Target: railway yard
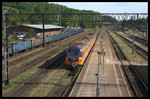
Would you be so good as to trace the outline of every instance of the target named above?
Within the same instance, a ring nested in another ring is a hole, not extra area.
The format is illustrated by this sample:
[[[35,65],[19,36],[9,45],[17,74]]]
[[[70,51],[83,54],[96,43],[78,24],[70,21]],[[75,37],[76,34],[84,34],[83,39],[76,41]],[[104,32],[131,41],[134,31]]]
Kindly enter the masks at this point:
[[[97,93],[97,86],[99,86],[100,95],[97,97],[143,97],[148,96],[148,46],[141,44],[140,41],[135,40],[134,53],[132,55],[132,40],[129,36],[124,33],[120,31],[112,31],[104,27],[105,28],[99,29],[87,29],[83,32],[74,35],[51,43],[46,44],[44,48],[41,46],[25,52],[9,57],[8,61],[9,71],[9,86],[5,86],[4,82],[6,77],[5,73],[4,60],[2,60],[2,96],[5,97],[95,97]],[[65,49],[69,47],[75,41],[79,40],[90,33],[95,33],[97,38],[86,59],[83,65],[74,70],[70,70],[66,69],[65,64]],[[98,56],[97,51],[102,50],[103,48],[106,54],[99,59]],[[98,85],[97,83],[97,79],[95,75],[97,73],[99,74]],[[100,64],[98,63],[100,60]]]
[[[99,2],[78,2],[74,4],[66,2],[13,2],[2,2],[2,47],[1,45],[2,53],[2,66],[1,64],[2,72],[2,97],[76,97],[148,97],[148,24],[148,2],[126,2],[122,3],[118,2],[103,3]],[[109,7],[107,9],[103,6]]]

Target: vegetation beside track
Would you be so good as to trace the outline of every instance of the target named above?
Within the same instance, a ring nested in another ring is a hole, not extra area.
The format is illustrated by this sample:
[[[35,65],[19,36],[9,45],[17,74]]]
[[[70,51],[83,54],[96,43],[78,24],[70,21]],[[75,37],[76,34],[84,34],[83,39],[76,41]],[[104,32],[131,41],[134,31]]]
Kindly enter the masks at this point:
[[[132,35],[134,32],[136,36],[142,37],[146,35],[146,32],[143,32],[138,30],[132,31],[134,30],[129,30],[128,33]]]
[[[108,30],[110,34],[116,41],[121,48],[121,49],[125,55],[130,61],[140,62],[144,61],[142,62],[147,62],[147,60],[143,59],[136,51],[133,55],[132,52],[132,48],[127,45],[123,40],[114,33]]]

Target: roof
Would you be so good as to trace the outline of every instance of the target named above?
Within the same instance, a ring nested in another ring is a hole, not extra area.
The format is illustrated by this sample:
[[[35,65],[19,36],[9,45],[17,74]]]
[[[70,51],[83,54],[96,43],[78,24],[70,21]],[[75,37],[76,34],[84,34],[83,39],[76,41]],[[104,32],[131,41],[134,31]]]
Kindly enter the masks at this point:
[[[43,29],[43,25],[41,24],[23,24],[21,25],[26,26],[35,28],[39,29]],[[45,26],[44,24],[44,29],[52,29],[65,28],[63,27],[54,25],[50,25],[46,24]]]

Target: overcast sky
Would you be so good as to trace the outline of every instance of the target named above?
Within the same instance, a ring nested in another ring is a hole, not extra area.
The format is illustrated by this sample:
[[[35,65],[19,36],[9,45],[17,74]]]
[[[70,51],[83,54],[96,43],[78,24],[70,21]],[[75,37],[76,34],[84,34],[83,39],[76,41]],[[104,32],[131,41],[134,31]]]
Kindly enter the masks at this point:
[[[124,12],[129,13],[148,13],[148,2],[48,2],[51,3],[58,4],[66,6],[70,8],[72,8],[82,10],[91,10],[102,13],[126,13]]]

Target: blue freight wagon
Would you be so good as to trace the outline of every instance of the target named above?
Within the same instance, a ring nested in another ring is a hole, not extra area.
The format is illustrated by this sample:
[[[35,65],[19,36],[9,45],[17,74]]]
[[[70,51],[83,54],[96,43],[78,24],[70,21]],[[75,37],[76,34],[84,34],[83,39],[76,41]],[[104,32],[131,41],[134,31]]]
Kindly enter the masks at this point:
[[[12,48],[14,53],[20,51],[25,50],[29,48],[31,48],[31,40],[26,40],[28,41],[23,41],[14,43],[12,44]]]
[[[41,38],[42,39],[38,39],[32,40],[32,44],[31,45],[31,40],[22,41],[14,43],[9,44],[8,48],[8,52],[10,55],[16,52],[20,51],[25,50],[32,47],[36,47],[42,44],[43,44],[43,39]],[[46,43],[57,40],[63,38],[68,37],[81,32],[84,32],[84,28],[80,28],[82,29],[78,29],[70,30],[70,32],[67,32],[67,31],[63,33],[58,34],[47,37],[45,37],[45,43]],[[3,53],[4,55],[4,50],[2,46],[2,56],[4,56]]]

